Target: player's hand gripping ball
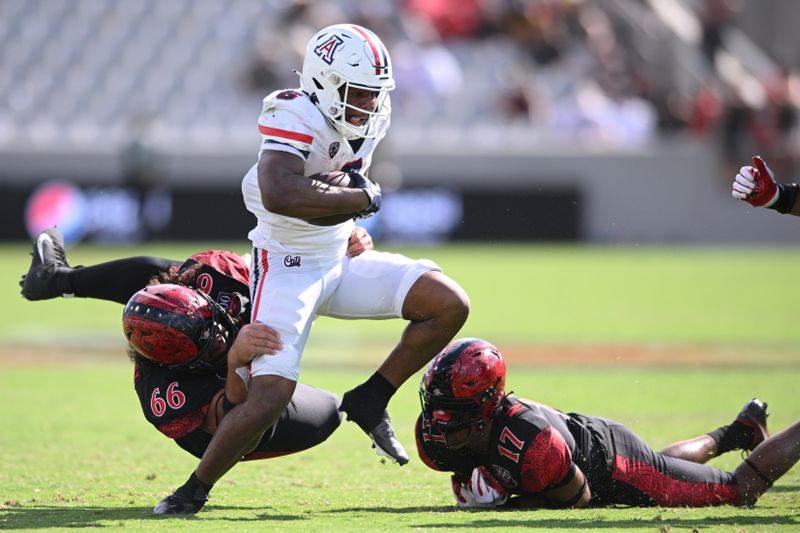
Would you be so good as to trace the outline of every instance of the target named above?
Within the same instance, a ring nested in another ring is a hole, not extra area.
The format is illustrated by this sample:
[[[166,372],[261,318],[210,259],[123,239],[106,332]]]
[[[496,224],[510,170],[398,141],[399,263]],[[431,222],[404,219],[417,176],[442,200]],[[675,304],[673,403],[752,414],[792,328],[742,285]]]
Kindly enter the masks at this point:
[[[475,508],[496,507],[504,505],[508,499],[508,494],[504,488],[484,466],[479,466],[474,469],[469,479],[465,481],[458,475],[451,476],[451,483],[454,496],[459,507],[466,508]]]

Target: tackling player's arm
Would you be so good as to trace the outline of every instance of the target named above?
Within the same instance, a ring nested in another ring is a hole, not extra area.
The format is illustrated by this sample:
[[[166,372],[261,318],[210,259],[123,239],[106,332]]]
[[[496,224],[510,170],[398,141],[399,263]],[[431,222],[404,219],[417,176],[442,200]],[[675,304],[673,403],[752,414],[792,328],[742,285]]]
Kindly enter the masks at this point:
[[[545,490],[542,494],[547,502],[548,507],[574,507],[578,508],[587,506],[591,498],[591,492],[586,479],[581,470],[573,463],[570,468],[571,472],[566,480],[556,487]]]
[[[585,477],[578,467],[573,465],[575,469],[575,474],[564,485],[546,490],[540,493],[532,493],[516,496],[509,499],[507,506],[511,508],[564,508],[573,507],[578,508],[587,506],[591,498],[591,492]]]
[[[363,227],[355,226],[348,241],[347,256],[350,257],[356,257],[366,251],[374,249],[373,242],[371,236]]]
[[[226,396],[231,403],[236,404],[243,402],[246,395],[246,386],[236,372],[238,368],[245,367],[256,357],[262,355],[273,355],[283,348],[279,333],[268,325],[257,322],[253,322],[242,327],[227,354],[227,365]]]
[[[800,216],[800,201],[797,201],[800,190],[800,185],[792,183],[794,184],[785,184],[779,185],[779,188],[781,196],[778,201],[777,211],[784,214],[790,214],[796,216]]]
[[[582,507],[587,505],[591,497],[591,493],[586,478],[578,466],[573,462],[570,448],[560,431],[551,424],[538,431],[522,457],[521,464],[521,486],[523,494],[543,497],[547,507]]]
[[[262,204],[270,212],[281,215],[304,219],[312,219],[333,215],[355,213],[370,208],[371,200],[363,189],[339,187],[305,177],[305,166],[302,158],[292,154],[275,150],[263,150],[257,168]]]
[[[209,433],[214,433],[217,426],[227,412],[237,405],[243,402],[247,394],[247,384],[246,379],[249,375],[249,371],[245,368],[253,358],[259,355],[275,355],[283,346],[277,331],[264,324],[255,322],[242,327],[227,354],[227,375],[224,389],[217,392],[210,403],[210,407],[207,412],[204,427]]]

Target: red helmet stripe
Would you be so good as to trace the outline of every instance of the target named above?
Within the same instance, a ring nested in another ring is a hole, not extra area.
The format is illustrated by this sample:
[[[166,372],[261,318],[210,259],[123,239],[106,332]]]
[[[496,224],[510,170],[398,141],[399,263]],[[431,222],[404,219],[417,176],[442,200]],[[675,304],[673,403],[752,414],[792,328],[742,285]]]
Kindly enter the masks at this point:
[[[380,69],[385,68],[381,63],[381,55],[378,50],[378,46],[374,42],[370,35],[366,33],[363,29],[355,25],[351,25],[351,28],[362,36],[367,42],[374,56],[376,69],[375,70],[375,74],[381,74]]]

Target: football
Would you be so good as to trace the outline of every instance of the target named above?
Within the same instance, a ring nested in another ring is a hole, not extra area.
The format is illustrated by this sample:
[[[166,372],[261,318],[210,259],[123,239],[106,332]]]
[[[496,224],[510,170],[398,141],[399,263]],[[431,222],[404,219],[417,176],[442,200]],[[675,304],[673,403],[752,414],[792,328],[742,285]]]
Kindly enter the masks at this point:
[[[333,171],[329,172],[323,172],[307,176],[307,178],[326,183],[333,186],[342,187],[349,187],[353,186],[352,182],[348,174],[342,171]],[[342,223],[353,218],[355,214],[339,214],[312,219],[305,220],[312,224],[322,226],[329,226]]]
[[[351,181],[349,176],[346,172],[340,171],[331,171],[329,172],[320,172],[306,177],[309,179],[320,181],[334,186],[343,187],[351,187]]]

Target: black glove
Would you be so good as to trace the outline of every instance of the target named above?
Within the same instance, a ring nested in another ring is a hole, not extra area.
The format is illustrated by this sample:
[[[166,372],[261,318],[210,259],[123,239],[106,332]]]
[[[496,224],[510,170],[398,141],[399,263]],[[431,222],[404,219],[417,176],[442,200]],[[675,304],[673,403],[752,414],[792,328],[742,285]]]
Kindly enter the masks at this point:
[[[356,171],[348,171],[348,175],[352,181],[353,186],[361,189],[365,192],[369,199],[369,205],[364,209],[355,213],[357,218],[367,218],[378,212],[381,206],[381,201],[382,195],[380,186],[366,177],[362,174]]]

